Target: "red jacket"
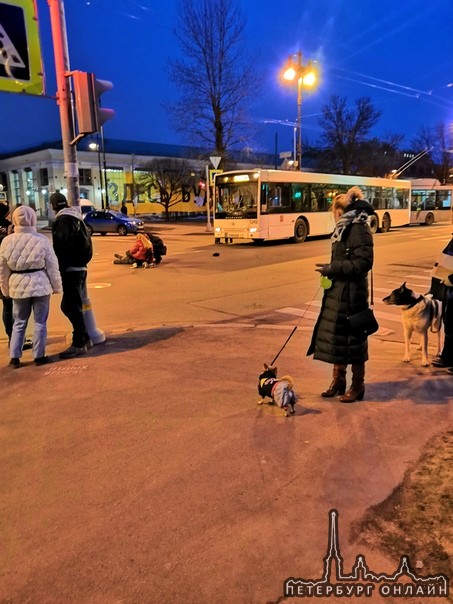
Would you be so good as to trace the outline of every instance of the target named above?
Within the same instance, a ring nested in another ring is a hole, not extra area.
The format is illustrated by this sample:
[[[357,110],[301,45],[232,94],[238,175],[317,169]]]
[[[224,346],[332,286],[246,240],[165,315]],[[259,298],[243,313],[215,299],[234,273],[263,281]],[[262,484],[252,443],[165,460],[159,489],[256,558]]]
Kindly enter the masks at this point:
[[[143,261],[146,260],[147,256],[147,250],[144,245],[140,239],[137,239],[137,240],[133,246],[129,251],[130,253],[135,259]]]

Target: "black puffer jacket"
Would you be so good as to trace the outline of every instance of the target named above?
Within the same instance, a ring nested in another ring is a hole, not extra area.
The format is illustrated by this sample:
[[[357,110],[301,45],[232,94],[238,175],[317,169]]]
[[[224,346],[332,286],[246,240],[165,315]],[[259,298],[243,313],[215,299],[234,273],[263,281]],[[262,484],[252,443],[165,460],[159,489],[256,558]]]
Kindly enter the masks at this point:
[[[320,314],[316,323],[312,339],[307,355],[314,354],[315,359],[334,364],[360,364],[368,360],[368,348],[366,335],[362,337],[352,333],[348,324],[347,317],[368,307],[368,286],[367,275],[373,264],[373,238],[367,223],[351,223],[345,230],[341,239],[333,243],[331,259],[328,275],[333,281],[332,287],[324,292]],[[372,207],[365,200],[360,200],[345,210],[357,209],[357,213],[364,208],[367,213],[373,213]]]

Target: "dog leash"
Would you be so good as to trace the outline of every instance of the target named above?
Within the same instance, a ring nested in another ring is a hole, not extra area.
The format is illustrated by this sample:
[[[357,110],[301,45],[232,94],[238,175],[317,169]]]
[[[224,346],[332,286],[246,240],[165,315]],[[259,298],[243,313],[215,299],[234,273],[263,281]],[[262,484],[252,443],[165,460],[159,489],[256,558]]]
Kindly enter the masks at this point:
[[[319,286],[314,295],[308,304],[301,316],[283,345],[279,351],[270,364],[272,367],[278,358],[296,331],[300,323],[304,317],[307,311],[310,307],[317,296],[319,291],[321,288],[321,286]]]

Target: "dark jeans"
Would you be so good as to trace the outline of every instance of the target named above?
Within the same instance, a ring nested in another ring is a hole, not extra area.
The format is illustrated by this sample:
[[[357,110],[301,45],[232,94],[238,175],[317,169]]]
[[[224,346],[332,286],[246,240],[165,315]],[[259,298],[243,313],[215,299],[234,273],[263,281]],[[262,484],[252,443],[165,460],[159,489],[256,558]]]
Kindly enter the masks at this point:
[[[67,316],[73,327],[73,337],[72,344],[76,347],[80,348],[84,346],[89,339],[85,324],[83,312],[83,294],[87,276],[87,271],[67,271],[62,273],[62,277],[63,295],[61,303],[61,310]]]
[[[11,298],[7,298],[2,296],[3,308],[2,314],[2,318],[5,330],[9,340],[11,337],[13,326],[13,313],[12,306],[13,308],[13,303]]]

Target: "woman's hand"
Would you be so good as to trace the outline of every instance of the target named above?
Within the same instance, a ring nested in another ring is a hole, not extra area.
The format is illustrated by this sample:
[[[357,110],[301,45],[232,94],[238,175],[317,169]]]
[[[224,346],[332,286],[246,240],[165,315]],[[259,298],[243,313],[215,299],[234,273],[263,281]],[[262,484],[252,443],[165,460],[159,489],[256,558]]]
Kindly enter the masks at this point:
[[[331,265],[329,264],[318,264],[318,263],[314,265],[316,266],[315,270],[324,276],[328,276],[331,268]]]

